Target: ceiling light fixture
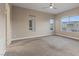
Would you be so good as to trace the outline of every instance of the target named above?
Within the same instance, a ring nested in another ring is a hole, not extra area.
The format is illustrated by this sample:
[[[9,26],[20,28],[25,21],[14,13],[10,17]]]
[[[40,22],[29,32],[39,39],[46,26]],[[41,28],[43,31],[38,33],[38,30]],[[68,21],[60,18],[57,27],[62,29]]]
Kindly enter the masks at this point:
[[[49,8],[52,9],[54,7],[50,6]]]
[[[51,2],[49,8],[53,8],[53,4]]]
[[[55,3],[48,3],[50,4],[46,7],[44,7],[44,9],[48,8],[53,9],[57,9],[55,5]]]

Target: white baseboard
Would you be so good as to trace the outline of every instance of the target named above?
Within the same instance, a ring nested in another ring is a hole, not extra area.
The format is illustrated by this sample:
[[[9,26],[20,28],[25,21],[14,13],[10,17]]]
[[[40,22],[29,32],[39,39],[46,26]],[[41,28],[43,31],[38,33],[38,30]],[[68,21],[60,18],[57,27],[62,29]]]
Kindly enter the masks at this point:
[[[42,35],[34,36],[28,37],[16,38],[11,41],[17,40],[26,39],[33,38],[40,37],[52,35],[54,34],[45,34],[47,35]]]
[[[57,35],[70,38],[79,40],[79,38],[69,36],[61,34],[55,34]]]

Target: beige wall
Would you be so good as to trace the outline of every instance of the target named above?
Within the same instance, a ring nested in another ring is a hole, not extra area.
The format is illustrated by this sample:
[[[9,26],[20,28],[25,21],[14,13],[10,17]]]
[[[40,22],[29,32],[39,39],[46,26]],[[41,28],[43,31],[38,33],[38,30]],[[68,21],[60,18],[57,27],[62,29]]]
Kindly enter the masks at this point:
[[[3,55],[5,51],[6,45],[6,24],[5,11],[5,4],[0,4],[0,55]]]
[[[32,10],[28,9],[21,8],[19,7],[14,7],[13,5],[12,10],[12,36],[14,40],[18,38],[18,39],[21,38],[28,38],[41,36],[50,35],[54,33],[50,31],[50,26],[49,21],[51,17],[52,19],[53,15],[51,14],[45,13]],[[36,16],[36,32],[32,32],[28,30],[28,17],[29,15],[33,15]]]
[[[64,35],[78,39],[79,39],[79,32],[61,32],[61,21],[60,23],[61,17],[66,16],[79,16],[79,8],[75,8],[75,9],[70,10],[59,14],[55,16],[55,21],[56,19],[55,23],[56,21],[55,26],[56,26],[55,28],[56,30],[55,29],[56,34]]]

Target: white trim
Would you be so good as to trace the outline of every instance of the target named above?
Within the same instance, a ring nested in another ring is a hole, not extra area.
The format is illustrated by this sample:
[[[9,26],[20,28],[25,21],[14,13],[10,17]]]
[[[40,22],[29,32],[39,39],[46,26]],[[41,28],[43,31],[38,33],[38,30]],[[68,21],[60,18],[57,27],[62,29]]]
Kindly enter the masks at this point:
[[[79,38],[69,36],[62,34],[55,34],[57,35],[66,37],[79,40]]]
[[[45,34],[47,35],[42,35],[34,36],[28,37],[16,38],[11,41],[17,40],[26,39],[32,38],[41,37],[50,35],[54,35],[52,34]]]

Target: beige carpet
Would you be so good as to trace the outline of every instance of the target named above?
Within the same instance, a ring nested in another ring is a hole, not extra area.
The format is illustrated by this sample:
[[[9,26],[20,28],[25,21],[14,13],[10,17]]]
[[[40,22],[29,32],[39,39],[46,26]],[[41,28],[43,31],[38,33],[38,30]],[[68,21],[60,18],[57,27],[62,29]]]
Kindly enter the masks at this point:
[[[77,40],[70,39],[62,37],[56,36],[47,36],[45,37],[36,38],[30,39],[26,39],[22,40],[14,41],[8,46],[7,51],[5,54],[5,56],[73,56],[77,55],[75,56],[79,55],[79,41]]]

